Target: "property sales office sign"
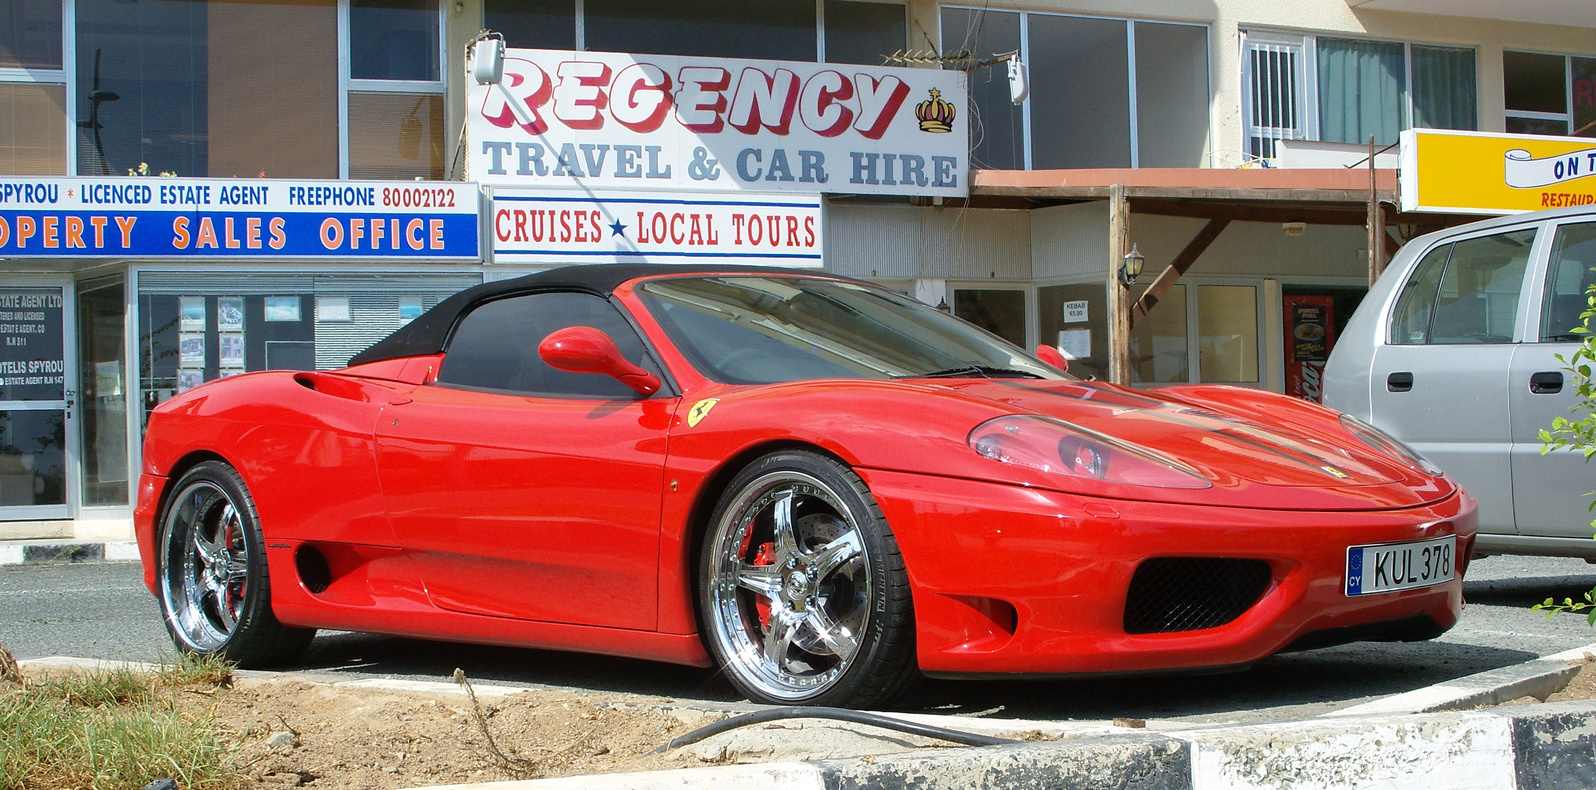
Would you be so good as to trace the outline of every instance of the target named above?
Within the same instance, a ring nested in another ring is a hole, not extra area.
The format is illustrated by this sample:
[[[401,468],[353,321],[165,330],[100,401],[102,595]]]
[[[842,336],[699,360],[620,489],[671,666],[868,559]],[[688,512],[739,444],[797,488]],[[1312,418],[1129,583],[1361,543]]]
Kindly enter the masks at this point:
[[[512,49],[507,52],[502,83],[469,88],[469,166],[472,179],[520,186],[782,192],[957,196],[967,195],[969,113],[965,73],[957,71],[645,55]]]
[[[135,257],[480,259],[479,194],[476,184],[437,182],[296,181],[259,179],[107,178],[62,178],[0,177],[0,257]]]
[[[1596,139],[1428,130],[1410,130],[1400,133],[1400,205],[1403,211],[1502,214],[1596,203]]]

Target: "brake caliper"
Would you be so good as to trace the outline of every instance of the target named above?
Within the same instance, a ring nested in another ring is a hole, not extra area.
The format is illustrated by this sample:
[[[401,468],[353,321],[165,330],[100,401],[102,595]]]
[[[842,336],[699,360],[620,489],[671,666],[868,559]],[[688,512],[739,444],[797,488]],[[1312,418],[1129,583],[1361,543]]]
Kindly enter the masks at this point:
[[[773,542],[767,542],[760,545],[751,564],[757,566],[768,566],[776,564],[776,552]],[[771,608],[769,599],[755,595],[754,606],[762,628],[768,630],[771,622]]]

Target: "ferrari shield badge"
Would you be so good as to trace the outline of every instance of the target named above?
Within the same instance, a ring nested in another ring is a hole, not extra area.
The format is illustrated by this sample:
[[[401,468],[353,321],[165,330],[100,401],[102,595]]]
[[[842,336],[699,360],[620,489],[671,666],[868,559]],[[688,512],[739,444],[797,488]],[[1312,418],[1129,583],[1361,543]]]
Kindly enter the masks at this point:
[[[693,405],[688,414],[687,421],[689,427],[694,427],[706,417],[714,406],[719,402],[719,399],[712,398],[699,401]]]

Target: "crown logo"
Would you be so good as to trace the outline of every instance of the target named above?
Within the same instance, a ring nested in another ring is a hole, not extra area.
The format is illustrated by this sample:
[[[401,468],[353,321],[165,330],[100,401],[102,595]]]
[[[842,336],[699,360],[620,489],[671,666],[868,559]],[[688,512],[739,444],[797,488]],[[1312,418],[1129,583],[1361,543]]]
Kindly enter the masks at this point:
[[[922,131],[933,133],[948,133],[952,131],[952,124],[957,114],[957,107],[942,99],[939,89],[933,88],[929,90],[929,99],[920,103],[915,106],[915,114],[919,121],[919,126]]]

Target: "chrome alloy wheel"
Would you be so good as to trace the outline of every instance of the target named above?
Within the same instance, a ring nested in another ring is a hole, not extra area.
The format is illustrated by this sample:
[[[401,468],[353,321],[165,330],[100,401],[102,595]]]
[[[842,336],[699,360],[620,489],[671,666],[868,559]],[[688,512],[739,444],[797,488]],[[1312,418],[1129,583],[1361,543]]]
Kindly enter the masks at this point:
[[[240,513],[226,492],[210,481],[197,481],[182,491],[168,511],[161,548],[164,552],[162,600],[171,631],[191,650],[207,654],[224,648],[235,631],[247,603],[249,555]]]
[[[855,514],[830,487],[816,478],[795,470],[780,470],[754,479],[737,494],[716,524],[709,583],[709,626],[728,660],[726,670],[773,699],[796,701],[819,695],[836,683],[859,657],[861,637],[870,625],[872,587],[867,546]]]

